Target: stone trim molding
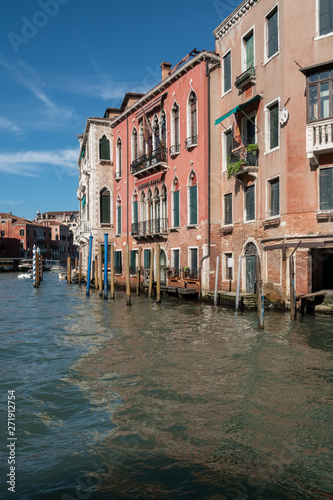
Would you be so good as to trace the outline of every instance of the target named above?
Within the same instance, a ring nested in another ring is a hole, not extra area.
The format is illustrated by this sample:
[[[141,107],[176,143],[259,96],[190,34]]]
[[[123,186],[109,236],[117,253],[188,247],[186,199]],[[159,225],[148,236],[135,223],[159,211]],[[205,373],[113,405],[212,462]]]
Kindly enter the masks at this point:
[[[261,0],[244,0],[217,28],[212,32],[217,42],[224,37],[230,30],[232,28],[237,24],[251,8]]]

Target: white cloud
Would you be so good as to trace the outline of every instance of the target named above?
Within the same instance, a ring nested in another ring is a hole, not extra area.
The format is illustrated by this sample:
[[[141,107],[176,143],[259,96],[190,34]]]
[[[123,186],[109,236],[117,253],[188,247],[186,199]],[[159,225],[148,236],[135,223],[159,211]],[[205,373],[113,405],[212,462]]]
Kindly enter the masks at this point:
[[[18,205],[24,203],[24,200],[16,200],[13,199],[9,200],[0,200],[0,205],[10,205],[10,206],[14,205]]]
[[[21,132],[21,129],[19,127],[9,120],[5,118],[0,116],[0,128],[3,128],[7,130],[8,131],[19,133]]]
[[[61,177],[65,174],[73,175],[77,173],[77,162],[79,153],[79,149],[66,149],[59,151],[52,151],[48,150],[44,151],[24,151],[13,153],[4,153],[0,154],[0,171],[14,175],[19,175],[33,177],[39,177],[41,173],[45,173],[45,166],[52,167],[57,176]]]

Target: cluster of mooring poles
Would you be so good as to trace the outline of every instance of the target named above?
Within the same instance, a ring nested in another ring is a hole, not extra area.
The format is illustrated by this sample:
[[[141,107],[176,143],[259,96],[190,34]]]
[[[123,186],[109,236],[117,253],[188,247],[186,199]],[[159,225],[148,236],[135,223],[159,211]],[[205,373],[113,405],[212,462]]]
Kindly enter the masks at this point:
[[[40,282],[43,281],[43,257],[41,254],[40,248],[35,246],[34,244],[33,251],[33,287],[39,287]]]
[[[102,247],[100,244],[98,255],[95,256],[94,263],[94,278],[95,290],[99,292],[99,296],[105,299],[115,299],[115,251],[113,242],[110,243],[110,259],[109,255],[108,234],[104,234],[104,278],[103,280],[102,257]],[[125,252],[126,295],[127,305],[131,305],[130,267],[130,260],[129,245],[126,243]],[[91,274],[92,266],[92,248],[93,236],[90,234],[89,241],[88,266],[87,269],[87,282],[86,295],[89,296],[90,294],[92,278]],[[151,248],[150,269],[148,289],[149,298],[153,295],[154,281],[154,265],[155,249]],[[136,293],[139,296],[141,292],[140,284],[141,276],[141,260],[142,250],[140,246],[138,248],[138,263],[136,275],[137,278]],[[161,283],[160,272],[156,272],[156,302],[161,303]],[[156,268],[160,270],[160,245],[156,243]],[[81,269],[82,265],[80,253],[79,264],[79,284],[81,284]],[[109,260],[110,262],[110,279],[109,281],[108,268]]]

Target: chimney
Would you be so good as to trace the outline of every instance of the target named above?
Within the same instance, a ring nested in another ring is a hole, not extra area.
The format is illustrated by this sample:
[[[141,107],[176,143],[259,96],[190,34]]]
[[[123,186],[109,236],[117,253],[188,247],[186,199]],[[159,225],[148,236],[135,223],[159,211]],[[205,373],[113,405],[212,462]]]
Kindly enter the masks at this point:
[[[166,62],[162,62],[160,68],[161,66],[162,80],[162,81],[166,79],[170,74],[171,67],[171,63]]]

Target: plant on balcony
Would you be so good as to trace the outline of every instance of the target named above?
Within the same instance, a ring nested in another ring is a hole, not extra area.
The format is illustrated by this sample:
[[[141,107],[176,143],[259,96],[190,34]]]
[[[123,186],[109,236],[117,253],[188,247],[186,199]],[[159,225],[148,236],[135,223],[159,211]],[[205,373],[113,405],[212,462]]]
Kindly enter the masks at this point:
[[[231,176],[236,174],[246,163],[245,159],[241,159],[235,162],[231,163],[230,160],[230,155],[228,155],[227,174],[227,176],[228,180]]]
[[[259,147],[258,144],[248,144],[246,150],[247,148],[247,152],[254,152],[258,151]]]

